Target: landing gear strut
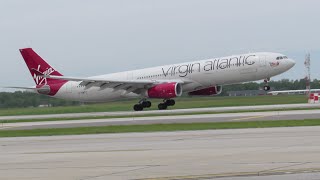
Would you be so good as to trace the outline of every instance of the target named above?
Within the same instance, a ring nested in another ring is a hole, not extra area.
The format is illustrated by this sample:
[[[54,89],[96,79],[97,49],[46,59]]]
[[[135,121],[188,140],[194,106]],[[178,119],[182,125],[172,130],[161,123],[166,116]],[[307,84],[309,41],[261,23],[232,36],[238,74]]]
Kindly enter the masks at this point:
[[[270,78],[266,78],[264,81],[265,85],[263,87],[264,91],[269,91],[271,89],[269,85],[268,84],[269,80],[270,82]]]
[[[139,101],[139,103],[134,105],[133,108],[135,111],[141,111],[145,108],[150,108],[152,104],[150,103],[152,102],[145,100],[147,99],[143,99]]]
[[[174,106],[175,104],[175,100],[171,99],[166,99],[168,100],[164,100],[162,104],[161,102],[158,106],[159,111],[160,110],[164,110],[167,109],[168,106]]]

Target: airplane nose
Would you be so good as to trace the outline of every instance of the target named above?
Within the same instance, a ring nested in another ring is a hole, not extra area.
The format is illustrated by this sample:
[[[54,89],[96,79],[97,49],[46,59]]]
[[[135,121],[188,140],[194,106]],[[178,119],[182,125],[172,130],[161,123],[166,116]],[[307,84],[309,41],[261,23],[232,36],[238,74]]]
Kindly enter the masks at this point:
[[[287,65],[289,69],[293,67],[296,63],[295,61],[291,59],[287,59]]]

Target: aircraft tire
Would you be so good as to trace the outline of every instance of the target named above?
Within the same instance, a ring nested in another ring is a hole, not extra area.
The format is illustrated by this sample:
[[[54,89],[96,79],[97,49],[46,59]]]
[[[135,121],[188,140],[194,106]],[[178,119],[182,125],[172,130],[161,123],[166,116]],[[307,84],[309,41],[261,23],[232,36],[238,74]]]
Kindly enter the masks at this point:
[[[271,89],[270,86],[265,86],[262,88],[266,91],[269,91]]]
[[[160,110],[164,110],[167,109],[167,104],[165,103],[160,103],[158,106],[159,111]]]
[[[174,106],[175,104],[175,100],[171,99],[170,99],[166,101],[167,106]]]
[[[143,110],[143,106],[140,104],[135,104],[133,107],[134,110],[137,111],[142,111]]]

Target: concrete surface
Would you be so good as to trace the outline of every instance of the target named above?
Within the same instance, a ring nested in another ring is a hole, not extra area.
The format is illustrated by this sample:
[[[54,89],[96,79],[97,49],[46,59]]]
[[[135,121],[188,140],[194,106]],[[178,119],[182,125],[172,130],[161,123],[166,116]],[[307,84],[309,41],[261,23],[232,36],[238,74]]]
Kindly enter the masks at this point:
[[[163,179],[213,179],[217,177],[227,180],[233,179],[240,180],[247,179],[251,180],[258,179],[264,180],[268,179],[319,179],[320,163],[320,127],[303,127],[221,130],[176,132],[138,133],[110,134],[69,136],[37,137],[0,138],[0,179],[7,180],[27,179],[38,180],[48,179],[57,180],[73,180],[138,179],[153,178],[158,180]]]

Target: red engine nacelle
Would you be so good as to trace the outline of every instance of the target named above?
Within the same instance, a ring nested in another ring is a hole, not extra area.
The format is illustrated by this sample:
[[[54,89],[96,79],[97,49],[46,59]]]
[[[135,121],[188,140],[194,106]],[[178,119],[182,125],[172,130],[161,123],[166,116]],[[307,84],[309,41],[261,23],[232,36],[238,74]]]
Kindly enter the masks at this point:
[[[182,94],[182,88],[181,84],[173,82],[171,83],[165,83],[156,85],[148,89],[146,93],[147,93],[146,95],[150,98],[155,98],[168,99],[183,95]]]
[[[207,88],[194,91],[188,93],[189,95],[194,96],[201,95],[206,96],[215,95],[219,95],[222,91],[222,86],[213,86],[215,87],[211,87]]]

